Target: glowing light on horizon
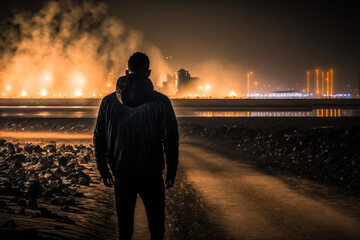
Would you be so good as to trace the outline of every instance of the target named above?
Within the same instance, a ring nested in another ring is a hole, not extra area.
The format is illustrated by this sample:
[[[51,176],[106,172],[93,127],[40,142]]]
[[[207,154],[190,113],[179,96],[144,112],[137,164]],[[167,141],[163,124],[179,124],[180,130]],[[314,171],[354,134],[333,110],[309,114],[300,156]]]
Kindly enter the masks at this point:
[[[236,97],[238,95],[233,91],[232,90],[229,94],[230,97]]]
[[[40,96],[42,96],[43,97],[47,95],[47,90],[46,89],[42,89],[40,92]]]
[[[76,89],[74,93],[76,97],[77,96],[81,96],[83,94],[81,89]]]
[[[109,83],[106,85],[109,87],[112,85]]]
[[[206,85],[206,89],[210,89],[211,88],[210,85]]]
[[[22,97],[27,96],[27,92],[24,90],[21,91],[21,96],[24,96]]]
[[[11,88],[12,87],[8,85],[7,87],[6,85],[6,90],[10,90]]]

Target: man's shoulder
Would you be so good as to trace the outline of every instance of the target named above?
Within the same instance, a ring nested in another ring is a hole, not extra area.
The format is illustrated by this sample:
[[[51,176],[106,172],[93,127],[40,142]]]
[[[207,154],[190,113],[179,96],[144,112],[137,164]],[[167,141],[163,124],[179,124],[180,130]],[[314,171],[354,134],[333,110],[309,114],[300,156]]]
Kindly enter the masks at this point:
[[[153,90],[153,95],[155,100],[159,101],[166,104],[171,104],[171,102],[169,98],[165,95],[155,90]]]
[[[113,92],[107,95],[102,99],[102,103],[105,104],[107,104],[115,100],[117,100],[116,93],[117,92]]]

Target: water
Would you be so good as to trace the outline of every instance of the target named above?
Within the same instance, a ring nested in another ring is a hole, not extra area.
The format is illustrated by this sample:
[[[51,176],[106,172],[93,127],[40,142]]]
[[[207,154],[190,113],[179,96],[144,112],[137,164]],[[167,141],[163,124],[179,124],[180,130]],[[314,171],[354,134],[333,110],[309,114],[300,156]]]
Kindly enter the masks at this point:
[[[341,108],[317,109],[305,109],[292,111],[288,109],[284,110],[258,110],[250,109],[248,110],[244,109],[238,110],[235,108],[209,107],[203,108],[204,110],[198,107],[179,107],[174,109],[178,117],[360,117],[360,109],[345,109]],[[97,118],[98,106],[0,106],[0,117],[5,118],[15,117],[16,118]]]

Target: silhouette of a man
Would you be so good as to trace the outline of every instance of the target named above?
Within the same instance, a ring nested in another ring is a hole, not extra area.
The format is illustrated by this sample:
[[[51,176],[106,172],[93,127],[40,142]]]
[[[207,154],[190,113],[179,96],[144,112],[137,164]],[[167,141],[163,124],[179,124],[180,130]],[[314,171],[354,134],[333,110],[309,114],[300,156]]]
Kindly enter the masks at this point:
[[[164,95],[154,90],[153,85],[150,79],[149,59],[144,53],[136,52],[129,58],[127,76],[120,77],[117,82],[116,91],[104,97],[101,103],[94,132],[94,142],[97,165],[105,186],[110,187],[115,186],[115,195],[120,239],[131,239],[133,234],[134,212],[138,193],[144,204],[148,220],[148,226],[152,239],[163,239],[164,235],[165,213],[165,190],[164,181],[162,177],[166,158],[166,188],[170,188],[174,185],[178,161],[178,145],[179,140],[177,122],[170,100]],[[112,173],[115,179],[113,180]]]

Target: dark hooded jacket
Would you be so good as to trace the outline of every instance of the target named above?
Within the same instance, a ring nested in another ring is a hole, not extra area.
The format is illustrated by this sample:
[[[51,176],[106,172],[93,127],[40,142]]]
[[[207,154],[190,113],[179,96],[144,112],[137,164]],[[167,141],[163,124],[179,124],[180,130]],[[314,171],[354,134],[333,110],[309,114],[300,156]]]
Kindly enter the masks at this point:
[[[102,177],[106,176],[109,172],[108,164],[114,176],[131,175],[149,175],[162,174],[164,169],[165,161],[164,152],[166,157],[167,175],[171,177],[175,177],[178,163],[178,143],[179,139],[177,121],[170,100],[164,95],[154,90],[150,79],[143,74],[132,74],[119,78],[117,82],[116,91],[104,97],[101,103],[94,132],[94,137],[95,155],[98,168]]]

